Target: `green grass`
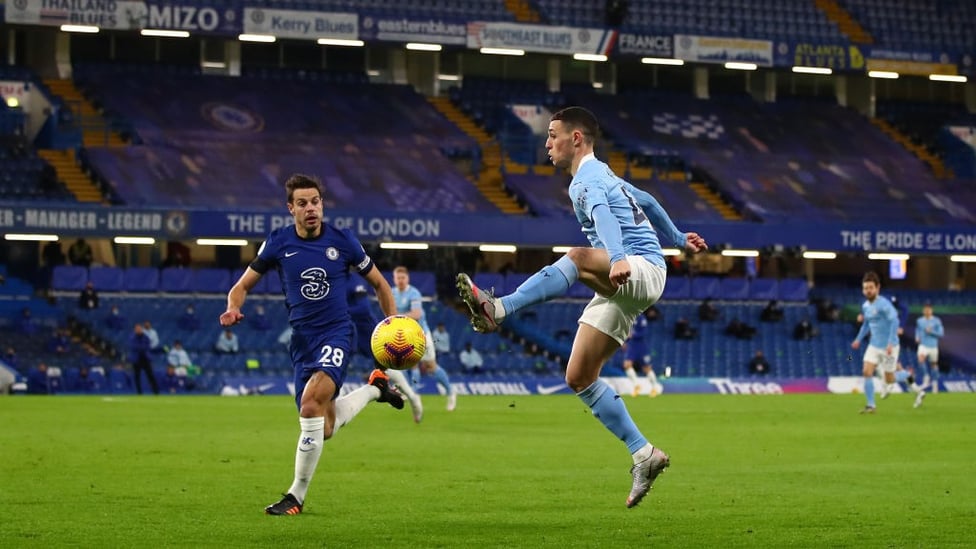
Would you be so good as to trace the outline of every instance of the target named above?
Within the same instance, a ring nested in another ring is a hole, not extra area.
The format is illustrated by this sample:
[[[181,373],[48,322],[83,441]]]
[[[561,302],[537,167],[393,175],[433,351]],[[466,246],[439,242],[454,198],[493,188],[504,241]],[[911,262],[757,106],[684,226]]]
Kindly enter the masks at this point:
[[[287,397],[0,397],[0,544],[6,547],[274,547],[739,547],[969,547],[976,518],[976,477],[974,473],[976,400],[966,394],[938,394],[913,411],[908,394],[882,401],[877,416],[859,416],[862,399],[852,395],[726,396],[665,395],[660,398],[626,399],[630,410],[648,437],[672,455],[672,465],[640,507],[628,511],[623,504],[630,486],[628,453],[573,396],[461,397],[456,413],[445,413],[442,398],[427,397],[427,420],[414,426],[408,414],[374,403],[327,444],[303,514],[296,517],[266,517],[261,510],[290,485],[298,428],[293,402]]]

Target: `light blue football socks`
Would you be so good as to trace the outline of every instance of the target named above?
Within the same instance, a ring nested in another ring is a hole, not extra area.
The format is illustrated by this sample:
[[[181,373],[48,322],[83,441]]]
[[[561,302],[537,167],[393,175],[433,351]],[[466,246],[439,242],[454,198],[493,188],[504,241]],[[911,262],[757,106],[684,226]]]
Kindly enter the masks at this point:
[[[864,377],[864,391],[866,399],[866,403],[868,407],[875,407],[874,382],[873,376],[869,377]]]
[[[530,277],[517,288],[512,294],[504,296],[500,299],[506,315],[531,305],[543,302],[551,298],[565,294],[571,285],[578,280],[578,268],[568,256],[564,256],[553,264],[545,267]]]
[[[446,395],[450,395],[453,391],[451,383],[448,375],[444,368],[437,366],[433,374],[437,383],[441,385],[444,389]]]
[[[628,449],[632,454],[648,444],[647,440],[641,433],[633,421],[621,397],[604,381],[599,379],[577,395],[591,410],[594,416],[610,431],[627,445]]]

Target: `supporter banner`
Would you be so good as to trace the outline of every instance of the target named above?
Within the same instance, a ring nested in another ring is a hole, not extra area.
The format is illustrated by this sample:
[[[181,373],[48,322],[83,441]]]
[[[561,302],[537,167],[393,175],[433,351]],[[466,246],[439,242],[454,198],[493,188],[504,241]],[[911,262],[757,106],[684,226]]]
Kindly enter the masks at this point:
[[[467,44],[467,23],[463,22],[437,19],[424,19],[363,16],[359,21],[359,37],[363,40],[370,40],[404,42],[421,42],[463,46]]]
[[[970,126],[946,126],[945,129],[952,135],[969,147],[976,153],[976,127]],[[0,89],[4,88],[6,83],[4,82],[0,82]],[[4,90],[4,97],[8,97],[7,96]]]
[[[859,251],[888,251],[911,252],[955,253],[976,253],[976,229],[970,230],[878,230],[840,230],[841,249]]]
[[[4,22],[26,24],[58,26],[68,24],[96,26],[102,29],[124,30],[141,28],[147,16],[147,5],[143,2],[112,0],[14,0],[5,7]]]
[[[354,13],[338,13],[284,10],[256,8],[244,8],[243,33],[273,35],[280,38],[310,39],[327,38],[358,40],[359,36],[358,16]]]
[[[861,376],[834,376],[829,378],[828,383],[828,388],[829,392],[837,394],[850,394],[852,393],[863,394],[863,388],[864,378]],[[951,392],[971,393],[976,392],[976,380],[967,378],[957,377],[950,377],[942,376],[939,381],[933,381],[934,384],[939,385],[942,391]],[[891,392],[896,393],[903,393],[908,392],[902,384],[896,384]],[[880,393],[880,384],[875,383],[875,389],[876,393]]]
[[[520,49],[526,51],[565,54],[583,53],[608,55],[616,38],[617,31],[606,29],[577,28],[498,22],[472,22],[467,24],[467,44],[469,48],[479,49],[484,47],[497,48]]]
[[[899,73],[926,76],[933,73],[953,75],[957,74],[958,68],[953,57],[946,53],[895,50],[883,47],[863,46],[864,55],[867,59],[866,66],[867,70],[890,71]]]
[[[629,33],[620,33],[616,47],[616,53],[669,58],[674,55],[674,46],[673,37],[669,35],[652,35]]]
[[[533,134],[538,135],[546,135],[548,132],[549,119],[551,115],[550,111],[542,106],[531,104],[514,104],[509,106],[512,112],[524,123],[531,129]]]
[[[30,92],[28,83],[21,81],[0,81],[0,96],[5,101],[11,98],[16,99],[24,112],[29,114],[30,110]]]
[[[143,28],[185,30],[194,33],[207,33],[236,35],[242,33],[241,12],[239,7],[226,7],[222,8],[166,2],[162,3],[148,3],[147,16],[141,25]]]
[[[925,76],[932,74],[957,75],[957,65],[950,63],[934,63],[896,60],[882,59],[868,59],[866,65],[867,70],[872,71],[885,71],[896,72],[901,74]]]
[[[283,211],[247,210],[164,209],[87,206],[54,206],[43,204],[0,202],[0,228],[3,232],[52,233],[64,235],[113,236],[118,235],[151,236],[162,238],[234,237],[255,240],[263,239],[271,230],[292,223],[292,217]],[[939,229],[928,227],[896,226],[884,228],[838,224],[708,223],[700,223],[695,226],[703,234],[720,235],[721,240],[735,247],[758,248],[771,245],[805,246],[809,249],[858,252],[885,251],[940,254],[976,253],[976,230],[971,226]],[[491,235],[493,241],[539,246],[586,245],[575,219],[529,218],[485,215],[474,225],[467,214],[366,214],[359,212],[326,211],[325,221],[338,227],[352,229],[363,241],[398,240],[448,243],[484,241],[486,235]]]
[[[675,35],[674,40],[675,58],[691,61],[710,63],[741,62],[754,63],[761,66],[773,66],[773,46],[772,41],[721,37],[712,37],[689,35]]]
[[[858,47],[850,44],[823,44],[808,42],[781,42],[776,45],[774,63],[778,66],[801,66],[830,68],[838,71],[849,70],[863,70],[865,66],[865,58]]]
[[[669,394],[773,395],[804,393],[826,393],[830,384],[835,382],[826,378],[802,379],[779,379],[689,378],[669,378],[662,381],[664,399]],[[452,387],[459,396],[493,395],[497,396],[573,394],[562,377],[508,376],[501,377],[487,376],[452,375]],[[294,395],[294,385],[289,379],[273,376],[233,376],[224,378],[224,385],[220,392],[224,396],[268,395]],[[633,383],[627,377],[605,377],[601,378],[612,386],[619,394],[631,395]],[[442,394],[442,390],[432,378],[424,377],[417,389],[420,394]],[[342,395],[362,386],[362,382],[347,380],[342,389]]]

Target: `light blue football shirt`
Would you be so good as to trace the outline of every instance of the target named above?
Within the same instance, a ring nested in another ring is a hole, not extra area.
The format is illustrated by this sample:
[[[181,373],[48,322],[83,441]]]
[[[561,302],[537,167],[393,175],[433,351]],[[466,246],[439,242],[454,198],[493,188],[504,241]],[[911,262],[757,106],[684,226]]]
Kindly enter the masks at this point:
[[[413,286],[408,284],[406,288],[402,292],[394,284],[392,290],[398,314],[406,314],[414,310],[419,310],[421,313],[418,322],[425,332],[431,332],[426,320],[426,314],[423,306],[422,295],[418,289]]]
[[[656,229],[662,230],[675,246],[684,247],[686,236],[678,230],[659,203],[649,194],[635,187],[613,173],[607,164],[588,155],[581,162],[569,188],[569,195],[573,202],[574,211],[584,233],[593,248],[606,249],[612,260],[623,255],[637,255],[660,267],[665,268],[665,262]],[[619,225],[623,250],[610,250],[597,233],[592,214],[595,206],[606,205]]]
[[[929,348],[937,348],[939,343],[939,339],[944,336],[944,327],[940,318],[934,315],[928,319],[923,316],[919,317],[916,322],[915,334],[920,344]],[[926,333],[927,328],[931,328],[931,333]]]
[[[872,302],[865,300],[862,305],[862,313],[864,317],[864,321],[857,335],[856,340],[861,341],[870,329],[869,345],[875,347],[883,349],[888,345],[897,346],[899,342],[897,332],[899,325],[899,315],[893,304],[885,297],[880,295]]]

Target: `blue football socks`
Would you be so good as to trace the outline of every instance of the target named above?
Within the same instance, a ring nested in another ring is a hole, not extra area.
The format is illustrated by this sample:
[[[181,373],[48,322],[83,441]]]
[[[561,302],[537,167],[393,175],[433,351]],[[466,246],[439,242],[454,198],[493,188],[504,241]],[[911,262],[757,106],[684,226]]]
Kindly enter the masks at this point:
[[[506,314],[511,314],[525,307],[565,294],[571,285],[578,280],[578,271],[576,266],[568,256],[564,256],[553,264],[545,267],[530,277],[517,288],[512,294],[505,296],[500,299]]]
[[[875,407],[874,383],[874,379],[872,375],[872,377],[864,377],[864,391],[866,399],[866,403],[868,407]]]
[[[605,427],[626,444],[632,454],[646,445],[648,441],[641,433],[633,421],[621,397],[605,382],[599,379],[594,383],[576,395],[591,409],[593,414]]]
[[[441,385],[445,390],[445,394],[448,395],[452,394],[453,391],[449,377],[444,368],[437,366],[435,369],[433,374],[437,383]]]

